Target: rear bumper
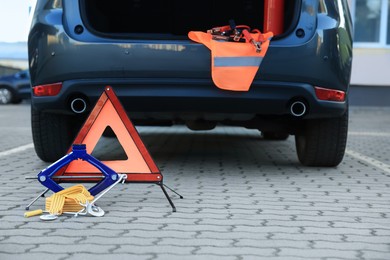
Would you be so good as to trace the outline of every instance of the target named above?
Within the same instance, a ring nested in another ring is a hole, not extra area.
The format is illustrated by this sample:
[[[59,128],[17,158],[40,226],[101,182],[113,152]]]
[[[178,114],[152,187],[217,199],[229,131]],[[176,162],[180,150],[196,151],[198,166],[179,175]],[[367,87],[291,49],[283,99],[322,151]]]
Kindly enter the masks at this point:
[[[347,102],[337,102],[321,101],[316,98],[313,86],[308,84],[271,81],[255,81],[248,92],[235,92],[218,89],[210,80],[190,79],[142,78],[136,79],[90,79],[65,81],[60,93],[53,97],[32,97],[32,104],[34,108],[42,111],[63,114],[74,114],[70,108],[70,104],[74,98],[83,98],[87,104],[86,114],[91,110],[103,91],[105,86],[112,86],[123,106],[132,118],[141,119],[185,119],[189,117],[197,119],[206,119],[214,114],[223,114],[224,119],[236,120],[249,119],[255,116],[265,116],[272,115],[281,116],[290,115],[290,106],[295,101],[300,101],[305,103],[307,107],[307,112],[303,117],[309,119],[341,116],[347,109]]]

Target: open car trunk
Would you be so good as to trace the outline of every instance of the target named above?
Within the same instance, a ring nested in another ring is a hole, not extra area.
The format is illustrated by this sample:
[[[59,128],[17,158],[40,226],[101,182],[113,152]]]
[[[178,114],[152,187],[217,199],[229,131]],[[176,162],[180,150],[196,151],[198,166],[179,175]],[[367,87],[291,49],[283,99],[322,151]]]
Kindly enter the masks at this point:
[[[237,25],[243,24],[264,31],[264,0],[251,0],[233,1],[211,0],[182,1],[180,0],[147,0],[119,1],[95,0],[80,0],[80,6],[84,24],[92,33],[105,37],[116,38],[141,37],[157,39],[186,39],[189,31],[205,31],[213,27],[227,25],[232,18]],[[298,19],[300,4],[301,0],[284,0],[284,7],[282,21],[283,26],[282,33],[278,36],[282,36],[293,29]]]

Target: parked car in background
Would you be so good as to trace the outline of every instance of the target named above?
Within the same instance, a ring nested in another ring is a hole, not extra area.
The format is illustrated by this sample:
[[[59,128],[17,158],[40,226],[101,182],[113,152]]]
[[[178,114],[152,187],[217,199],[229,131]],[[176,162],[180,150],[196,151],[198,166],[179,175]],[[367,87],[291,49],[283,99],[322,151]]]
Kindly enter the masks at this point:
[[[16,104],[22,102],[23,99],[31,99],[31,88],[30,81],[29,70],[23,70],[11,75],[7,75],[0,77],[0,104],[12,104],[10,103]]]
[[[347,0],[322,1],[312,0],[285,0],[279,14],[273,14],[272,0],[251,0],[227,2],[222,0],[172,1],[168,3],[158,0],[143,1],[68,0],[64,1],[38,0],[28,38],[28,50],[32,89],[32,132],[36,153],[43,161],[55,161],[66,153],[78,131],[106,86],[112,86],[132,121],[137,125],[144,124],[162,125],[185,124],[192,130],[207,130],[221,124],[257,129],[264,139],[285,140],[290,135],[295,135],[296,151],[302,165],[334,167],[342,161],[346,147],[348,127],[348,90],[350,81],[352,58],[352,22]],[[229,20],[266,32],[264,24],[270,16],[276,17],[282,28],[273,38],[249,91],[240,92],[228,91],[216,87],[211,77],[211,59],[210,50],[202,44],[192,41],[187,37],[190,31],[206,31],[211,28],[228,24]]]

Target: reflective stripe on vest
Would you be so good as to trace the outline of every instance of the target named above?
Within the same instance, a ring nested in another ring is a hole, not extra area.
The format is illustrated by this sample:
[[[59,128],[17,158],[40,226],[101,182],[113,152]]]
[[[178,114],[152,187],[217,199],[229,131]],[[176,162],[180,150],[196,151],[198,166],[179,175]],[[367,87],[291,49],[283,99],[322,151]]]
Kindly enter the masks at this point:
[[[236,67],[255,66],[260,66],[260,65],[262,61],[262,57],[214,57],[214,66],[217,67]]]

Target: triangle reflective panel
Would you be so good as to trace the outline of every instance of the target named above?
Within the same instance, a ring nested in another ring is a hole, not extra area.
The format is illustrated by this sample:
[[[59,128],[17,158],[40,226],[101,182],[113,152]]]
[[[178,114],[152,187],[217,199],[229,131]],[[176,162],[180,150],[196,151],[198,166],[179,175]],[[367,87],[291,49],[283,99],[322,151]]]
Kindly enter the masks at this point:
[[[85,144],[87,153],[91,154],[107,127],[110,127],[115,134],[127,157],[125,160],[117,160],[101,161],[106,165],[118,173],[127,174],[126,182],[149,182],[162,183],[162,174],[154,162],[138,133],[128,116],[111,86],[107,86],[76,137],[73,144]],[[89,176],[81,181],[96,181],[96,178],[90,178],[94,176],[100,176],[101,172],[94,166],[82,160],[75,160],[56,173],[56,176],[72,176],[76,174],[79,176]],[[71,152],[71,146],[67,152]],[[66,182],[66,179],[61,180]]]

